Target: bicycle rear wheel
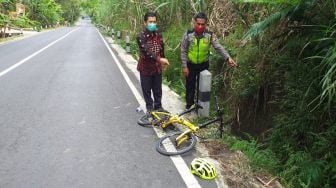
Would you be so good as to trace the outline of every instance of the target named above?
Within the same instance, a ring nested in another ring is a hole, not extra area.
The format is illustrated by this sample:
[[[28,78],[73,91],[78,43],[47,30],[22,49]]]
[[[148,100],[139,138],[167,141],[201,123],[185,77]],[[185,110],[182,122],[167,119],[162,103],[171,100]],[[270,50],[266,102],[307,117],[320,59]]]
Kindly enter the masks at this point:
[[[154,115],[149,115],[147,114],[143,116],[138,119],[137,123],[142,126],[146,126],[146,127],[150,125],[158,125],[163,122],[169,119],[169,115],[165,112],[152,112],[156,114]]]
[[[148,126],[152,124],[153,119],[150,115],[146,114],[145,115],[141,117],[137,120],[137,124],[141,126]]]
[[[168,135],[164,136],[160,138],[156,145],[156,149],[160,154],[168,156],[178,155],[183,154],[191,150],[195,145],[197,141],[197,138],[192,134],[186,135],[184,135],[189,137],[182,143],[178,146],[176,144],[176,138],[182,133],[174,133],[176,134]]]

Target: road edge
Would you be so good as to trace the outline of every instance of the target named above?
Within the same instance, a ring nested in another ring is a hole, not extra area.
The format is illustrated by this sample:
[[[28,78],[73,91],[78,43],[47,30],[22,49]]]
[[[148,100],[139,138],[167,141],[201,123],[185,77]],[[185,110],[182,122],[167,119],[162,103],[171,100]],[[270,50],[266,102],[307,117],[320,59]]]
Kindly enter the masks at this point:
[[[174,164],[182,178],[188,188],[196,188],[201,187],[199,183],[192,173],[190,171],[187,165],[181,156],[171,156],[170,158]],[[118,58],[116,56],[112,50],[110,45],[108,45],[108,44],[103,36],[97,28],[96,29],[104,43],[117,65],[123,76],[130,88],[135,97],[141,106],[144,106],[144,101],[142,97],[134,85],[124,69],[121,65]],[[158,137],[161,137],[162,135],[158,130],[154,128],[155,131]]]

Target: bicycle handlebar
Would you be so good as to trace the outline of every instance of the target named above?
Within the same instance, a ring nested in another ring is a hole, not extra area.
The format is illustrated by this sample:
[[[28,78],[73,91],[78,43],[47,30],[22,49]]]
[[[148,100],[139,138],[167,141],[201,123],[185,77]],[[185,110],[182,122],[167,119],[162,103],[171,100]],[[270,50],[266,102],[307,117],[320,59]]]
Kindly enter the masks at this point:
[[[218,112],[219,108],[218,96],[215,96],[216,109]]]
[[[217,116],[216,118],[210,121],[203,124],[199,125],[199,128],[203,128],[207,127],[207,125],[220,121],[221,125],[222,123],[222,114],[219,104],[219,100],[218,96],[215,96],[215,101]]]
[[[215,100],[216,106],[217,116],[221,116],[222,114],[221,110],[219,106],[219,101],[218,96],[215,96]]]
[[[192,111],[199,109],[203,109],[203,107],[197,103],[194,105],[193,106],[193,107],[184,111],[179,114],[178,115],[178,116],[182,116],[183,115],[191,112]]]

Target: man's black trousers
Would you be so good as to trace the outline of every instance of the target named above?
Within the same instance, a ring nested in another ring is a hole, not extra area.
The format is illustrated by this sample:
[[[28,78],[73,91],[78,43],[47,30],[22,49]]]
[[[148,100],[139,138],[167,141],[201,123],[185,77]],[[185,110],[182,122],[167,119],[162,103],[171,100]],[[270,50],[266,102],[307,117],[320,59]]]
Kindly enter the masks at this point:
[[[150,76],[140,74],[140,78],[143,95],[145,100],[146,106],[147,111],[151,111],[154,109],[158,109],[162,108],[161,100],[162,96],[162,74],[148,75]],[[151,96],[151,95],[153,91],[154,102]]]
[[[189,62],[188,61],[187,66],[189,70],[189,74],[186,78],[186,107],[187,109],[191,107],[194,103],[195,90],[199,88],[196,88],[197,77],[199,77],[200,72],[209,68],[209,62],[205,62],[200,64],[193,64]]]

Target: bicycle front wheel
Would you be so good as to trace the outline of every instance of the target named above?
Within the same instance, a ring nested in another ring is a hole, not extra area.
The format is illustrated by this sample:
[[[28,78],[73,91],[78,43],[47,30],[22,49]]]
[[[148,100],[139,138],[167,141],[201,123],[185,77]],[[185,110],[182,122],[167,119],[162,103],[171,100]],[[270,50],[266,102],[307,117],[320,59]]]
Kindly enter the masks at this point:
[[[197,141],[197,137],[192,134],[184,135],[187,136],[186,140],[184,140],[178,147],[177,145],[176,138],[182,134],[180,133],[175,133],[177,134],[168,135],[161,137],[157,144],[156,145],[156,149],[160,154],[168,156],[178,155],[183,154],[191,150],[195,145]]]

